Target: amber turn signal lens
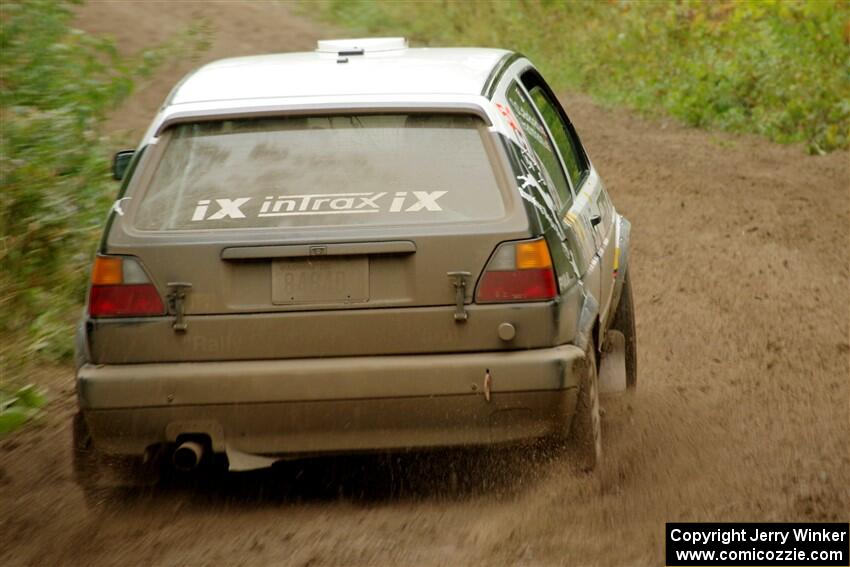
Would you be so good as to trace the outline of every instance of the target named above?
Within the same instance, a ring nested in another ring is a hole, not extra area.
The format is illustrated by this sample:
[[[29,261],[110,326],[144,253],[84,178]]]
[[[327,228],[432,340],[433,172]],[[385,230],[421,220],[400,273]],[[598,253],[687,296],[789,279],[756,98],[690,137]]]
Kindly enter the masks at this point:
[[[95,258],[92,273],[92,285],[120,285],[123,281],[123,277],[122,262],[121,258],[115,257],[107,257],[99,256]]]
[[[530,242],[521,242],[516,245],[516,269],[522,270],[525,269],[539,269],[550,268],[552,264],[547,244],[543,239]]]

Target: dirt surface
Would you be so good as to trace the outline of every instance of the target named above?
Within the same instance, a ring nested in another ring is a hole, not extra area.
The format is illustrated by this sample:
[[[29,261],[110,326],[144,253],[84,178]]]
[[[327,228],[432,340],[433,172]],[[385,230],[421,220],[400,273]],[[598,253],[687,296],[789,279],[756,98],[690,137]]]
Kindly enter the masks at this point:
[[[850,161],[846,152],[812,158],[798,146],[783,147],[755,138],[708,133],[597,106],[581,95],[562,97],[618,207],[633,223],[632,275],[636,301],[640,375],[637,395],[605,402],[604,442],[607,459],[597,476],[576,475],[561,457],[530,452],[456,452],[426,456],[331,459],[290,464],[272,472],[232,475],[202,484],[174,483],[148,494],[119,493],[89,508],[71,479],[69,423],[74,407],[72,373],[68,368],[46,368],[35,379],[49,388],[53,399],[44,419],[0,440],[0,565],[504,564],[662,565],[665,521],[847,521],[850,508],[850,257]],[[216,33],[206,59],[238,54],[309,49],[328,29],[296,17],[280,3],[209,4],[203,11]],[[197,4],[90,3],[79,11],[79,27],[115,36],[125,52],[158,42],[200,16]],[[172,85],[193,63],[165,68],[114,117],[109,128],[137,138]]]

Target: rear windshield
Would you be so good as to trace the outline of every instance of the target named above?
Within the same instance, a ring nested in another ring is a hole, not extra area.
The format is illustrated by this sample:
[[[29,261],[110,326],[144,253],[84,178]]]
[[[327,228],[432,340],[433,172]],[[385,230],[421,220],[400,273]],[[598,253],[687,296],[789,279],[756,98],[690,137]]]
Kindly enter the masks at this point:
[[[195,123],[176,126],[165,133],[165,149],[135,214],[134,223],[138,229],[156,231],[201,229],[371,225],[484,221],[503,217],[504,205],[484,142],[486,127],[479,117],[454,114],[395,114],[295,117]]]

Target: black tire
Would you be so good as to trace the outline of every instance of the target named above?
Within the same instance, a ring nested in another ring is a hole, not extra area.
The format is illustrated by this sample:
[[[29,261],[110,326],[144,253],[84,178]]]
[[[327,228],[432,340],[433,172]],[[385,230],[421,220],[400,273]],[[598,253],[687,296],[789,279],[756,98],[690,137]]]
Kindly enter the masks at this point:
[[[598,358],[593,339],[591,338],[585,362],[585,367],[582,373],[575,413],[571,424],[568,445],[577,469],[584,472],[589,472],[593,470],[600,464],[602,457],[601,430],[601,419],[598,384]]]
[[[626,384],[628,390],[635,390],[637,383],[637,353],[633,296],[629,272],[625,273],[619,304],[611,328],[621,332],[625,338],[625,350]]]
[[[87,504],[96,505],[107,498],[108,490],[103,485],[103,472],[99,457],[94,447],[93,441],[82,413],[78,412],[74,415],[72,425],[73,445],[72,443],[74,480],[82,491]]]
[[[97,451],[82,412],[74,415],[72,424],[73,442],[73,464],[74,480],[80,488],[88,505],[97,506],[109,499],[113,490],[154,486],[159,482],[161,475],[159,454],[144,465],[140,459],[129,457],[115,457],[103,455]]]

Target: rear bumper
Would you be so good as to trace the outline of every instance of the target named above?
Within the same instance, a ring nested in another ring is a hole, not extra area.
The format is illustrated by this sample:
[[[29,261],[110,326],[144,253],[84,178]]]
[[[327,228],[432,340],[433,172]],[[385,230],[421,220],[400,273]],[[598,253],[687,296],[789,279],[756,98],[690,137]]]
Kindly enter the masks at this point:
[[[498,443],[533,438],[564,430],[574,408],[579,378],[574,368],[585,356],[578,347],[567,345],[553,348],[506,352],[257,361],[116,365],[83,365],[78,371],[78,398],[97,448],[111,454],[141,454],[148,446],[176,440],[181,434],[198,433],[209,435],[214,452],[223,452],[227,448],[249,453],[272,455],[305,455],[322,453]],[[490,402],[485,397],[485,373],[490,370]]]

